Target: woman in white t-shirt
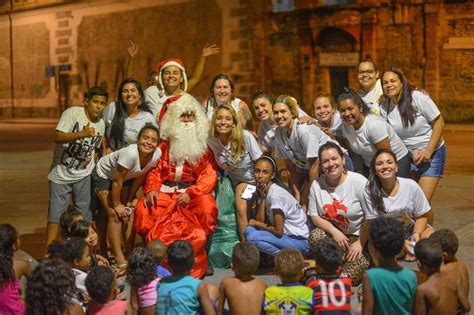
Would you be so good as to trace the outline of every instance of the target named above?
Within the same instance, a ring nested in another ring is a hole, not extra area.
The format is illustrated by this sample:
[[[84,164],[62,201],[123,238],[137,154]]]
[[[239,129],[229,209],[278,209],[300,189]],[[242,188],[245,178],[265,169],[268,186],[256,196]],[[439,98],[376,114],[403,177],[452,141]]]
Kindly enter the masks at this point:
[[[422,91],[418,90],[413,86],[408,83],[407,79],[401,70],[396,68],[388,68],[382,74],[382,80],[385,98],[380,108],[382,117],[392,126],[407,148],[410,152],[412,162],[411,171],[424,193],[429,202],[430,202],[439,181],[443,174],[446,158],[446,147],[442,137],[444,122],[442,115],[436,105],[431,98]],[[432,224],[433,220],[433,216],[429,216],[429,223]]]
[[[230,105],[234,109],[237,114],[239,123],[240,123],[243,129],[250,130],[254,129],[252,115],[247,104],[243,101],[234,95],[234,85],[230,77],[225,74],[219,74],[211,80],[210,91],[211,97],[205,100],[203,104],[206,113],[209,119],[211,119],[214,111],[218,105],[225,104]]]
[[[100,208],[96,222],[100,238],[102,254],[106,254],[106,247],[104,247],[106,239],[106,232],[111,243],[117,265],[126,264],[127,260],[121,248],[121,235],[123,230],[126,252],[130,252],[133,248],[134,242],[134,235],[132,231],[133,221],[133,203],[136,197],[136,192],[143,183],[148,172],[154,168],[161,156],[161,150],[157,148],[159,139],[158,127],[150,124],[143,127],[139,133],[137,142],[105,156],[99,160],[92,174],[93,189],[100,202]],[[133,180],[133,185],[125,188],[123,182]]]
[[[361,240],[362,244],[367,241],[368,227],[370,221],[380,216],[387,216],[396,218],[404,224],[405,230],[405,252],[409,258],[413,258],[413,246],[419,239],[429,237],[433,231],[432,227],[427,224],[428,213],[432,210],[423,192],[417,183],[410,179],[398,177],[396,176],[398,166],[394,152],[384,149],[376,152],[370,167],[370,176],[364,194],[362,206],[364,211],[366,222],[363,227],[361,234]]]
[[[118,97],[117,101],[110,103],[104,111],[103,118],[107,125],[107,129],[105,154],[118,150],[132,143],[136,143],[138,134],[142,127],[147,123],[156,124],[156,120],[152,114],[148,106],[145,102],[145,97],[140,82],[132,78],[129,78],[122,81],[118,90]]]
[[[369,174],[369,167],[375,153],[378,150],[384,149],[391,150],[395,153],[399,167],[398,170],[398,176],[408,178],[410,170],[410,160],[407,149],[401,140],[390,125],[383,119],[379,116],[372,114],[368,114],[369,110],[367,106],[358,94],[354,91],[350,89],[346,89],[338,98],[338,108],[341,114],[343,120],[342,133],[347,142],[350,146],[351,150],[362,157],[364,161],[363,175],[367,177]]]
[[[274,119],[278,126],[275,133],[275,154],[276,158],[283,159],[289,174],[291,188],[295,197],[301,204],[306,211],[308,203],[309,186],[318,176],[319,171],[318,154],[319,147],[328,141],[332,141],[338,144],[336,140],[333,140],[317,126],[311,125],[298,124],[298,109],[296,101],[293,97],[286,95],[281,95],[275,101],[273,108]],[[345,161],[349,170],[352,170],[352,164],[346,150],[342,148],[346,157]]]
[[[271,155],[275,148],[275,132],[277,125],[273,117],[273,110],[272,110],[274,99],[270,93],[263,91],[256,91],[252,97],[252,103],[256,116],[260,121],[257,133],[257,140],[263,152],[267,155]],[[300,124],[314,124],[315,120],[310,117],[298,106],[298,116]]]
[[[249,206],[248,201],[242,198],[242,194],[249,184],[254,184],[255,180],[253,174],[254,163],[262,154],[257,142],[250,132],[242,129],[235,111],[230,105],[219,105],[214,112],[211,122],[210,132],[208,140],[208,144],[214,155],[217,165],[223,170],[228,172],[235,190],[235,196],[237,215],[237,223],[241,239],[244,240],[244,230],[248,223],[248,214]]]
[[[342,121],[339,113],[336,108],[336,103],[332,95],[328,93],[317,93],[313,98],[313,110],[314,116],[320,125],[322,130],[327,134],[333,139],[341,140],[342,136]]]
[[[296,248],[306,255],[309,253],[308,236],[309,232],[306,214],[298,202],[286,189],[282,187],[279,178],[276,162],[270,156],[262,156],[255,162],[254,174],[259,195],[258,210],[256,219],[251,219],[245,230],[245,235],[248,241],[256,245],[260,251],[274,256],[281,250],[287,248]]]
[[[371,113],[378,115],[380,115],[379,104],[379,100],[383,93],[381,83],[379,77],[379,72],[377,67],[375,63],[370,59],[366,59],[361,61],[358,66],[358,79],[361,86],[359,93],[364,102],[366,103],[369,108]]]
[[[367,180],[364,176],[346,170],[344,166],[344,156],[342,150],[335,143],[329,142],[319,148],[319,164],[324,174],[312,183],[310,190],[308,214],[316,227],[311,232],[309,238],[310,247],[314,250],[317,246],[318,241],[326,237],[332,237],[345,252],[346,258],[343,266],[344,270],[351,275],[354,287],[360,284],[364,270],[368,268],[369,261],[362,253],[362,246],[359,239],[360,230],[365,219],[362,207],[362,201]]]

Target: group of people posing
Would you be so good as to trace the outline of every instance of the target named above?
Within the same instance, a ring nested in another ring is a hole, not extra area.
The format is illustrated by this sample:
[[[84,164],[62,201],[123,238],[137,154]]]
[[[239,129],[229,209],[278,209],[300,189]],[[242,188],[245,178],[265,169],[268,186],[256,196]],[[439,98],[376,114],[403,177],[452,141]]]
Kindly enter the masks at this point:
[[[145,90],[137,79],[127,78],[121,82],[116,100],[108,104],[108,92],[100,87],[93,87],[86,93],[83,107],[71,107],[63,113],[56,127],[54,158],[49,175],[50,197],[47,231],[47,245],[57,238],[61,216],[68,211],[71,194],[74,206],[86,222],[94,221],[98,237],[99,257],[108,258],[109,244],[118,269],[127,267],[127,259],[135,245],[135,234],[140,235],[146,243],[159,239],[168,245],[177,240],[189,241],[196,259],[190,274],[199,279],[208,271],[207,257],[208,245],[218,222],[218,178],[226,176],[230,179],[234,192],[238,237],[255,245],[261,253],[276,256],[282,249],[294,248],[309,258],[323,239],[332,238],[344,252],[342,270],[350,275],[354,286],[359,285],[370,262],[368,244],[370,222],[380,217],[394,217],[403,224],[405,243],[397,258],[414,260],[414,244],[433,233],[433,213],[430,202],[444,170],[447,150],[442,135],[444,121],[438,108],[426,92],[410,84],[400,68],[388,68],[381,72],[372,60],[361,61],[357,68],[361,91],[347,89],[336,98],[326,93],[316,94],[306,113],[294,97],[288,95],[272,96],[270,92],[258,91],[251,96],[250,106],[234,95],[234,86],[230,76],[219,74],[211,81],[209,97],[201,104],[188,91],[188,81],[183,63],[178,59],[166,59],[158,65],[155,82]],[[258,129],[254,130],[254,116],[258,122]],[[140,189],[144,194],[137,199]]]

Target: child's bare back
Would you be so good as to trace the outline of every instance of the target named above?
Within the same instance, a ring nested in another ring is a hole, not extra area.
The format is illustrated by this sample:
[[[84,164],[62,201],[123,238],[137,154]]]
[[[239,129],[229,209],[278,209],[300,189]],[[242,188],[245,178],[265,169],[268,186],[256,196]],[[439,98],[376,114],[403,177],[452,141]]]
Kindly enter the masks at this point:
[[[460,309],[464,312],[468,312],[471,308],[464,291],[458,278],[459,271],[447,270],[445,269],[433,274],[422,284],[418,287],[416,300],[417,308],[417,314],[429,314],[433,315],[456,314],[458,309]]]
[[[265,282],[252,276],[241,279],[237,277],[230,277],[222,280],[220,286],[220,299],[219,303],[218,314],[223,314],[224,305],[227,299],[229,307],[230,314],[240,314],[245,315],[260,314],[262,309],[262,303],[264,296],[264,292],[267,286]]]

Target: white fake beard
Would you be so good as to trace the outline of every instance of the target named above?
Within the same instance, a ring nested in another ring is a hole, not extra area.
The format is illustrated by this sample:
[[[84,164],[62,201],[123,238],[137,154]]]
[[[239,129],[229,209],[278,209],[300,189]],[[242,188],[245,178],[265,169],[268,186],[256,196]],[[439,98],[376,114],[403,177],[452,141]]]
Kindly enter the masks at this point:
[[[202,134],[197,132],[195,122],[188,122],[186,123],[180,122],[175,130],[175,134],[172,136],[170,136],[170,148],[169,153],[171,162],[187,162],[191,164],[196,164],[206,151],[207,147],[206,139],[200,139],[199,135]]]

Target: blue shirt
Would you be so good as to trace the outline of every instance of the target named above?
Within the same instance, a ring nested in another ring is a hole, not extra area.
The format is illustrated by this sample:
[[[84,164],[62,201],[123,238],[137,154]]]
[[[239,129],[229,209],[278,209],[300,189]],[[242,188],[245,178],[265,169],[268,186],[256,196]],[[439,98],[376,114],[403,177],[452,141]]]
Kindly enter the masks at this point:
[[[172,275],[162,279],[157,286],[157,291],[158,297],[156,307],[156,314],[159,315],[166,314],[171,315],[192,314],[196,314],[200,308],[200,304],[198,298],[198,289],[202,281],[189,276],[178,276]]]

